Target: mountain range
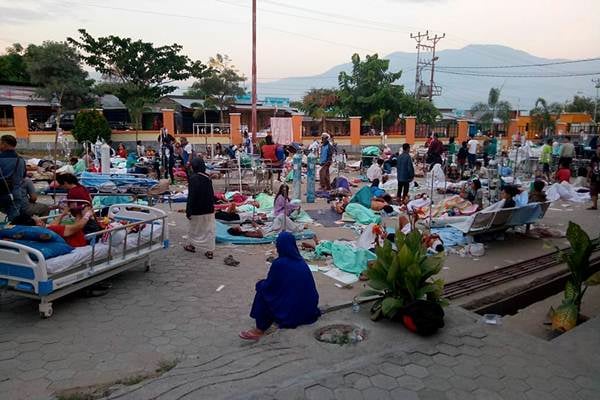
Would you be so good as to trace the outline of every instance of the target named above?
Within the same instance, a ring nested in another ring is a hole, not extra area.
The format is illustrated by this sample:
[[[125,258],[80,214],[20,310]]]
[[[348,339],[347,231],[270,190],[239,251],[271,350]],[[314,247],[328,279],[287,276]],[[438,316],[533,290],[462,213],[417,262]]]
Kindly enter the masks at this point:
[[[593,73],[600,77],[600,60],[544,66],[530,66],[514,68],[480,68],[491,67],[555,63],[569,61],[565,59],[551,59],[539,57],[523,51],[500,45],[479,45],[473,44],[460,49],[446,49],[435,53],[439,58],[436,63],[435,82],[442,87],[442,95],[433,99],[438,108],[469,109],[475,102],[486,101],[490,87],[502,87],[501,98],[510,102],[514,109],[530,110],[538,97],[543,97],[549,102],[564,102],[576,95],[595,96],[595,90],[591,79],[595,76],[581,76],[553,77],[557,75]],[[259,82],[257,92],[260,97],[271,96],[288,97],[292,99],[301,99],[304,93],[311,88],[337,87],[337,76],[342,71],[350,72],[351,62],[334,66],[318,75],[286,78],[269,82]],[[383,57],[390,60],[390,71],[403,70],[400,82],[408,92],[414,92],[416,64],[416,53],[404,52],[394,52]],[[532,75],[553,76],[540,78],[524,77],[506,77],[505,75]],[[429,82],[429,70],[423,72],[423,79]],[[503,75],[501,77],[480,75]]]

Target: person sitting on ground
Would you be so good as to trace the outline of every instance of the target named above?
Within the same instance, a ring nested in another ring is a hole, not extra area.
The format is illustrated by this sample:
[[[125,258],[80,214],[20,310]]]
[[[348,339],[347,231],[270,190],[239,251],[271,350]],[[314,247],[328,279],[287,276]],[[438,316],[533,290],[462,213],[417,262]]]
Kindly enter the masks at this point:
[[[384,163],[384,159],[377,159],[375,163],[374,161],[368,169],[367,168],[366,176],[369,181],[372,182],[376,179],[380,182],[382,180],[383,174],[382,167]]]
[[[533,182],[532,189],[529,194],[528,199],[528,203],[546,202],[547,200],[546,194],[543,191],[545,184],[542,180],[537,180]]]
[[[451,164],[448,170],[447,175],[447,181],[455,183],[461,180],[461,175],[456,164]]]
[[[63,238],[64,238],[66,243],[73,247],[83,247],[88,245],[87,241],[85,237],[84,228],[88,222],[92,219],[94,215],[90,205],[83,205],[79,202],[69,202],[60,215],[55,218],[51,223],[46,225],[42,220],[36,217],[35,219],[37,227],[38,226],[44,227],[56,233]],[[63,219],[69,215],[74,217],[74,223],[63,224]]]
[[[479,179],[475,179],[470,182],[469,186],[466,191],[461,193],[460,196],[465,199],[478,206],[478,210],[483,209],[483,193],[481,181]]]
[[[503,208],[511,208],[516,207],[516,203],[514,199],[514,198],[519,192],[518,188],[515,186],[511,185],[507,185],[502,189],[501,193],[501,197],[504,201]]]
[[[559,183],[565,182],[570,183],[571,175],[571,171],[567,163],[563,161],[560,165],[560,166],[555,175],[555,181]]]
[[[274,200],[274,206],[273,215],[277,216],[284,213],[288,217],[291,213],[300,208],[300,204],[292,204],[289,197],[289,186],[286,184],[282,184]]]
[[[118,146],[117,151],[117,156],[121,158],[127,158],[128,154],[124,144],[122,143],[121,142]]]
[[[250,315],[250,317],[256,320],[256,327],[247,331],[239,333],[241,339],[258,341],[275,322],[279,328],[292,329],[301,325],[312,324],[320,317],[321,313],[318,307],[319,297],[311,271],[298,250],[294,236],[287,232],[281,232],[277,238],[276,245],[278,256],[272,263],[267,278],[256,283],[256,292]]]

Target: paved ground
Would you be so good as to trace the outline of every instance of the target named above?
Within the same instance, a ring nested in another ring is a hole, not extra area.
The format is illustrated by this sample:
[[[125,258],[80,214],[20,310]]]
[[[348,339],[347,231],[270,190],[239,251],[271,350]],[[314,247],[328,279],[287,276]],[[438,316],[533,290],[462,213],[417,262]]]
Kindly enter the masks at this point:
[[[258,344],[241,343],[236,333],[252,325],[248,313],[253,296],[255,281],[266,274],[265,253],[273,247],[220,246],[213,261],[182,251],[179,243],[186,227],[184,215],[174,212],[170,214],[172,248],[158,255],[150,272],[137,268],[115,277],[110,293],[101,298],[85,298],[76,294],[55,303],[55,314],[50,320],[39,320],[35,302],[11,296],[0,296],[0,399],[44,399],[63,389],[111,382],[144,373],[153,373],[161,362],[179,360],[177,367],[159,378],[118,390],[113,398],[135,399],[160,398],[332,398],[447,398],[521,398],[518,393],[526,393],[529,398],[592,398],[593,390],[600,391],[598,369],[591,369],[584,352],[572,354],[543,341],[511,332],[503,327],[485,327],[474,323],[474,316],[459,310],[449,309],[446,320],[448,326],[441,335],[423,341],[396,325],[370,322],[365,306],[358,315],[345,310],[326,315],[314,326],[277,333]],[[489,245],[487,255],[478,261],[454,256],[449,256],[443,274],[449,281],[546,252],[541,241],[526,242],[517,238]],[[370,332],[368,341],[350,348],[317,343],[311,336],[315,328],[334,322],[351,322],[365,327]],[[338,289],[329,278],[315,273],[322,306],[348,302],[362,288]],[[572,211],[550,211],[548,223],[565,226],[567,218],[581,220],[585,227],[598,231],[600,214],[586,212],[575,206]],[[352,233],[336,228],[315,228],[323,239],[352,238]],[[237,269],[223,265],[222,259],[230,253],[243,262]],[[215,292],[220,285],[226,285],[222,291]]]

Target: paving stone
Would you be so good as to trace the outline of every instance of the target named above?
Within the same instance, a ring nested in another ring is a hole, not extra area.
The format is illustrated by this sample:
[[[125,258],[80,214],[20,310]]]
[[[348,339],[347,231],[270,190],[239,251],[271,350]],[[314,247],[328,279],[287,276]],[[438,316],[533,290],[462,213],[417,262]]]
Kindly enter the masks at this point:
[[[429,373],[427,369],[421,366],[414,364],[410,364],[406,366],[405,365],[404,370],[406,374],[417,378],[423,378],[429,375]]]
[[[517,391],[524,392],[532,388],[525,382],[525,380],[509,377],[505,377],[501,380],[506,388],[509,388]]]
[[[444,392],[431,389],[427,388],[418,392],[418,396],[420,400],[446,400],[446,395]]]
[[[29,381],[34,380],[45,377],[48,373],[48,371],[44,369],[40,368],[38,369],[37,369],[26,371],[20,374],[19,375],[19,379],[25,381]]]
[[[473,379],[467,378],[460,376],[454,376],[448,379],[449,382],[454,388],[465,391],[470,392],[477,388],[478,386]]]
[[[415,377],[406,375],[407,376],[403,376],[396,379],[400,387],[411,390],[416,391],[423,389],[425,386],[422,380]]]
[[[474,400],[474,396],[469,392],[464,390],[454,388],[446,392],[446,396],[448,400]]]
[[[339,400],[363,400],[364,398],[361,391],[357,390],[358,389],[344,388],[337,388],[339,389],[335,389],[334,394],[336,399]]]
[[[533,389],[545,390],[549,388],[549,384],[548,380],[537,377],[530,377],[525,380],[525,382]]]
[[[469,336],[466,336],[461,338],[462,341],[464,345],[467,345],[479,348],[484,346],[484,342],[480,339]]]
[[[390,392],[390,397],[394,400],[420,400],[418,395],[417,392],[408,390],[402,388],[398,388],[393,390]]]
[[[590,378],[587,376],[576,376],[575,381],[581,388],[588,389],[596,390],[600,393],[600,379],[596,379],[594,380]]]
[[[364,398],[370,400],[391,400],[390,393],[387,391],[383,389],[375,387],[371,387],[362,391]]]
[[[458,364],[458,361],[453,357],[443,354],[437,354],[433,356],[433,361],[437,364],[438,364],[450,367]]]
[[[343,376],[345,384],[345,385],[349,386],[353,386],[356,382],[362,379],[366,378],[366,376],[360,374],[355,372],[351,372],[349,373],[348,373]]]
[[[330,375],[323,379],[319,379],[318,382],[321,385],[330,389],[334,389],[338,387],[343,387],[344,385],[344,377],[340,375]]]
[[[474,379],[477,387],[487,389],[492,391],[497,392],[501,390],[505,387],[504,383],[500,379],[487,377],[488,376],[480,376]]]
[[[483,353],[480,348],[474,346],[468,345],[463,345],[458,348],[459,352],[466,355],[477,357],[481,356]]]
[[[456,348],[458,347],[443,343],[436,346],[437,349],[440,353],[445,354],[451,356],[456,356],[460,354],[459,348]]]
[[[501,368],[495,366],[487,365],[483,365],[479,367],[479,371],[481,372],[481,375],[492,378],[496,379],[500,379],[504,377],[505,375]]]
[[[502,399],[519,400],[528,400],[526,395],[525,392],[509,388],[506,388],[499,392],[499,394]]]
[[[460,363],[452,368],[456,375],[469,378],[475,378],[481,375],[480,368],[481,366],[465,363]]]
[[[279,390],[273,395],[276,400],[305,400],[305,395],[304,388],[300,386],[292,386],[294,387],[289,387]]]
[[[495,392],[485,389],[480,389],[482,388],[478,389],[477,389],[472,393],[476,400],[504,400],[500,395]]]
[[[387,375],[379,374],[374,376],[370,377],[370,380],[373,386],[388,390],[392,389],[398,386],[398,384],[395,379]]]
[[[423,381],[425,387],[431,389],[441,391],[446,391],[452,388],[452,386],[447,379],[435,376],[429,376],[423,379]]]
[[[444,366],[436,364],[433,365],[427,368],[430,373],[430,375],[447,379],[455,375],[454,371],[449,367]]]
[[[583,389],[576,393],[578,397],[584,400],[597,400],[598,398],[598,392],[595,390],[585,389]]]
[[[404,368],[396,364],[394,364],[390,362],[385,362],[379,366],[379,371],[384,374],[395,378],[404,375]]]
[[[76,371],[69,369],[60,369],[56,370],[51,370],[46,376],[46,378],[51,380],[54,381],[58,381],[67,379],[72,378],[75,374]]]
[[[357,389],[361,390],[365,389],[372,386],[371,382],[369,378],[365,376],[362,376],[354,382],[352,386]]]
[[[528,391],[525,394],[527,399],[530,400],[558,400],[550,393],[535,389],[533,389]]]
[[[311,400],[331,400],[335,399],[333,392],[331,390],[320,385],[316,385],[305,388],[305,393],[306,399]]]

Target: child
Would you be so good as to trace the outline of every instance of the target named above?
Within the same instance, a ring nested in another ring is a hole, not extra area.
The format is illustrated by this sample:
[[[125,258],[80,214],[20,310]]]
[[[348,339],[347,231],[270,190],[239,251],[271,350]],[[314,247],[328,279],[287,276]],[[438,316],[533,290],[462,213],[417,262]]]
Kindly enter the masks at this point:
[[[543,191],[545,184],[542,180],[537,180],[533,182],[533,187],[530,193],[529,194],[528,203],[537,203],[546,202],[547,200],[545,193]]]
[[[503,209],[504,208],[511,208],[516,207],[516,203],[514,199],[514,195],[515,197],[518,193],[518,189],[514,186],[510,185],[508,185],[503,188],[501,193],[501,197],[504,201]]]
[[[561,163],[559,168],[556,173],[555,177],[555,181],[559,183],[565,182],[570,183],[571,176],[571,172],[569,167],[567,166],[565,162]]]

